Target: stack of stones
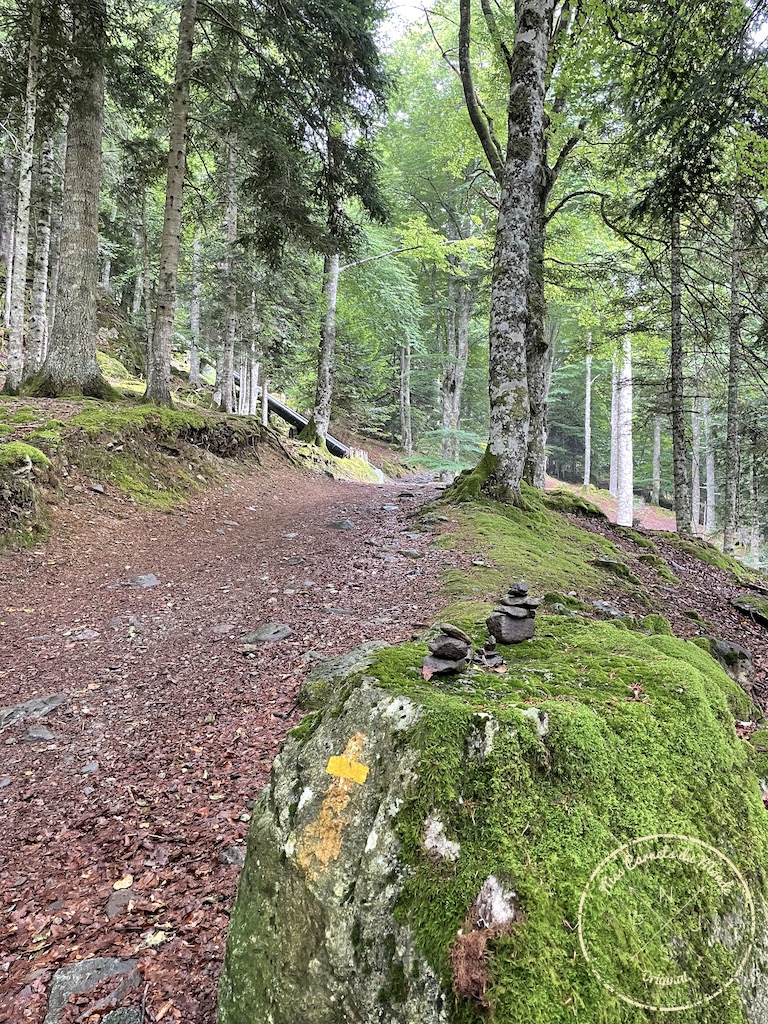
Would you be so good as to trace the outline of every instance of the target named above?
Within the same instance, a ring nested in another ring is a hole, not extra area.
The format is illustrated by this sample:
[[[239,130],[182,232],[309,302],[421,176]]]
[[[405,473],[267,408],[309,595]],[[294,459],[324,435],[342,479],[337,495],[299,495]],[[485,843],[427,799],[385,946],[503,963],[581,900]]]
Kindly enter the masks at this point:
[[[528,584],[520,580],[509,587],[508,596],[501,598],[498,606],[486,621],[490,634],[498,641],[505,644],[515,644],[533,638],[535,627],[535,609],[540,605],[540,599],[528,596]]]
[[[440,633],[429,645],[430,655],[423,660],[423,667],[429,670],[430,675],[449,675],[461,672],[469,663],[472,657],[471,638],[460,628],[451,624],[442,624],[440,628]]]

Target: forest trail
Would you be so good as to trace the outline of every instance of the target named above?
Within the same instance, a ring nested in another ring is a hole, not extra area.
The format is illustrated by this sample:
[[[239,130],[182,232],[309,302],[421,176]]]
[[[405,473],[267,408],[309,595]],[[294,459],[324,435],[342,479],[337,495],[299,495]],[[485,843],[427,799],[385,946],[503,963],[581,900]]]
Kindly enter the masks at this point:
[[[0,940],[0,1020],[42,1022],[50,972],[66,963],[92,956],[140,957],[148,1011],[187,1024],[210,1024],[214,1019],[215,990],[251,803],[262,789],[285,732],[301,718],[295,700],[309,664],[369,640],[400,641],[422,631],[438,607],[441,570],[462,564],[462,556],[433,547],[429,528],[414,521],[414,513],[437,493],[431,485],[344,485],[273,465],[260,472],[238,475],[168,516],[80,486],[69,496],[47,546],[0,556],[4,653],[0,674],[0,706],[11,706],[38,696],[63,695],[63,703],[42,722],[26,721],[3,730],[0,799],[4,823],[0,862],[0,897],[5,911]],[[243,637],[266,623],[285,623],[294,631],[288,639],[257,645],[253,655],[242,654]],[[160,581],[149,588],[135,585],[150,573]],[[353,528],[337,529],[328,524],[344,520]]]

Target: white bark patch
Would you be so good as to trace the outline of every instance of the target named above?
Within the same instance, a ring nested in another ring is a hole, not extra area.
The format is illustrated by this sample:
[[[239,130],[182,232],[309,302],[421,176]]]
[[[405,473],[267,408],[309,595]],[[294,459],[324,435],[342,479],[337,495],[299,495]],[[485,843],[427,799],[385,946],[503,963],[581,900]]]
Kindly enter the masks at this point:
[[[436,861],[440,860],[454,862],[458,860],[461,849],[460,844],[449,840],[445,833],[445,827],[434,812],[425,820],[425,830],[423,844],[430,858]]]
[[[516,893],[510,889],[505,890],[493,874],[485,880],[478,894],[475,903],[477,923],[479,927],[486,928],[509,924],[515,920],[516,914]]]
[[[549,733],[549,719],[547,714],[541,712],[538,708],[532,707],[522,711],[524,717],[532,721],[540,738],[543,740]]]

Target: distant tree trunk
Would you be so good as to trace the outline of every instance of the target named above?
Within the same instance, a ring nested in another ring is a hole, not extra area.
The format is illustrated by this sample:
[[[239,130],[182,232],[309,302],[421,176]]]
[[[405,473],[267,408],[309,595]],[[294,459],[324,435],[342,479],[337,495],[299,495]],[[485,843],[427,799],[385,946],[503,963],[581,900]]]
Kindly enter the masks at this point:
[[[697,404],[695,402],[691,412],[692,440],[691,481],[691,494],[692,518],[694,533],[698,534],[700,525],[701,505],[701,472],[700,468],[701,458],[701,422]]]
[[[234,410],[234,353],[237,335],[238,318],[237,313],[237,269],[236,248],[238,225],[238,190],[237,175],[238,159],[234,145],[231,140],[227,147],[227,201],[225,217],[226,270],[226,320],[221,387],[222,392],[220,407],[223,412],[230,413]]]
[[[661,483],[661,434],[662,418],[658,413],[654,417],[654,428],[652,458],[652,477],[651,504],[659,505]]]
[[[725,500],[723,550],[729,554],[733,553],[738,517],[739,456],[740,438],[739,413],[739,385],[741,354],[741,326],[743,315],[741,303],[743,200],[738,194],[734,199],[734,206],[731,239],[731,281],[729,327],[729,354],[725,467]]]
[[[16,196],[14,178],[14,159],[7,149],[2,155],[2,162],[0,166],[0,262],[5,263],[5,281],[6,289],[10,285],[12,270],[12,263],[13,229],[15,217]],[[9,324],[6,320],[10,315],[10,306],[9,297],[5,295],[4,310],[4,328],[8,328]]]
[[[688,477],[688,447],[686,433],[684,401],[684,356],[682,326],[682,264],[679,211],[675,210],[671,218],[670,268],[671,272],[671,400],[674,485],[674,498],[677,533],[689,533],[692,529],[692,511]]]
[[[628,332],[623,341],[621,359],[618,369],[617,422],[617,526],[633,526],[633,396],[631,336]]]
[[[256,415],[258,411],[260,362],[255,360],[255,346],[253,352],[252,376],[251,380],[250,399],[248,413],[252,416]]]
[[[216,353],[215,375],[213,401],[215,406],[220,407],[222,400],[222,387],[223,363],[223,353],[220,348]]]
[[[53,140],[48,132],[41,142],[39,169],[38,210],[29,329],[26,348],[23,374],[25,382],[36,373],[45,358],[47,325],[46,317],[51,234],[53,159]]]
[[[310,442],[318,441],[324,443],[329,429],[331,412],[336,331],[336,313],[339,271],[339,253],[328,254],[324,257],[323,278],[323,294],[325,306],[318,357],[317,381],[313,416],[303,436]]]
[[[164,218],[159,266],[157,308],[148,361],[145,400],[160,405],[171,405],[170,386],[170,369],[181,234],[181,214],[186,163],[188,114],[197,0],[182,0],[179,25],[175,83],[172,107]]]
[[[619,402],[618,381],[619,377],[616,357],[612,362],[611,416],[610,470],[609,475],[609,493],[616,498],[618,491],[618,447],[619,425]]]
[[[191,384],[198,387],[200,383],[200,358],[199,354],[200,342],[200,313],[201,305],[200,301],[201,293],[200,262],[201,238],[201,228],[197,226],[193,243],[192,266],[192,292],[190,308],[190,329],[189,378]]]
[[[411,356],[410,337],[406,335],[400,346],[400,423],[401,445],[407,455],[411,455],[413,450],[412,422],[411,413]]]
[[[758,569],[760,565],[760,538],[759,487],[756,452],[757,444],[757,436],[753,432],[750,454],[750,507],[751,517],[750,550],[752,565]]]
[[[460,420],[462,393],[468,359],[469,339],[469,325],[474,296],[472,286],[461,280],[450,277],[448,290],[449,302],[446,355],[444,364],[441,394],[442,416],[442,457],[445,462],[455,464],[460,456],[457,435]],[[446,479],[453,479],[456,470],[452,468],[441,475]]]
[[[8,250],[6,260],[6,276],[4,302],[3,326],[6,331],[10,329],[11,307],[11,295],[13,264],[14,232],[16,227],[12,223],[8,240]]]
[[[592,362],[592,356],[589,350],[589,341],[588,344],[588,351],[586,357],[586,368],[584,434],[584,471],[583,484],[585,488],[590,487],[591,475],[591,414],[592,380],[591,374]]]
[[[716,472],[714,442],[712,434],[711,411],[709,398],[703,398],[701,405],[701,415],[704,426],[704,433],[706,476],[706,497],[704,523],[704,534],[709,537],[716,532]]]
[[[34,393],[55,396],[78,394],[103,397],[111,394],[111,389],[100,372],[96,357],[98,333],[97,302],[99,243],[99,194],[101,174],[101,143],[103,118],[106,39],[106,9],[104,0],[78,0],[70,5],[73,17],[73,47],[78,59],[73,63],[62,200],[62,222],[56,307],[47,356],[41,370],[29,384]]]
[[[16,394],[21,384],[24,365],[25,312],[27,288],[27,275],[32,185],[40,60],[41,0],[33,0],[30,13],[30,22],[24,120],[19,159],[19,173],[14,238],[14,249],[11,280],[9,339],[7,370],[4,390],[10,394]]]
[[[62,224],[63,180],[63,171],[66,161],[67,134],[68,122],[68,109],[64,109],[60,133],[60,144],[58,148],[58,167],[55,176],[55,185],[53,191],[50,252],[50,277],[48,291],[48,298],[46,344],[46,349],[55,324],[60,262],[60,251]]]
[[[105,291],[109,290],[111,281],[112,259],[110,244],[109,240],[104,239],[103,256],[100,284]],[[109,220],[110,230],[113,230],[116,217],[116,209],[113,204],[110,211]]]

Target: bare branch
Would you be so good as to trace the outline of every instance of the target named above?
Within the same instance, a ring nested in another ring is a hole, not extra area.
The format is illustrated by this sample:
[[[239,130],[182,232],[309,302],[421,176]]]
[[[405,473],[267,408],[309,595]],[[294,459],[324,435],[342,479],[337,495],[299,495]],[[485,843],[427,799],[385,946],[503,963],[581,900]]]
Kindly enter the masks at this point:
[[[504,172],[504,162],[501,147],[494,132],[492,119],[482,105],[475,90],[471,74],[470,55],[471,25],[471,9],[470,0],[460,0],[459,53],[459,68],[466,104],[470,119],[490,165],[492,171],[498,182],[502,183]]]

